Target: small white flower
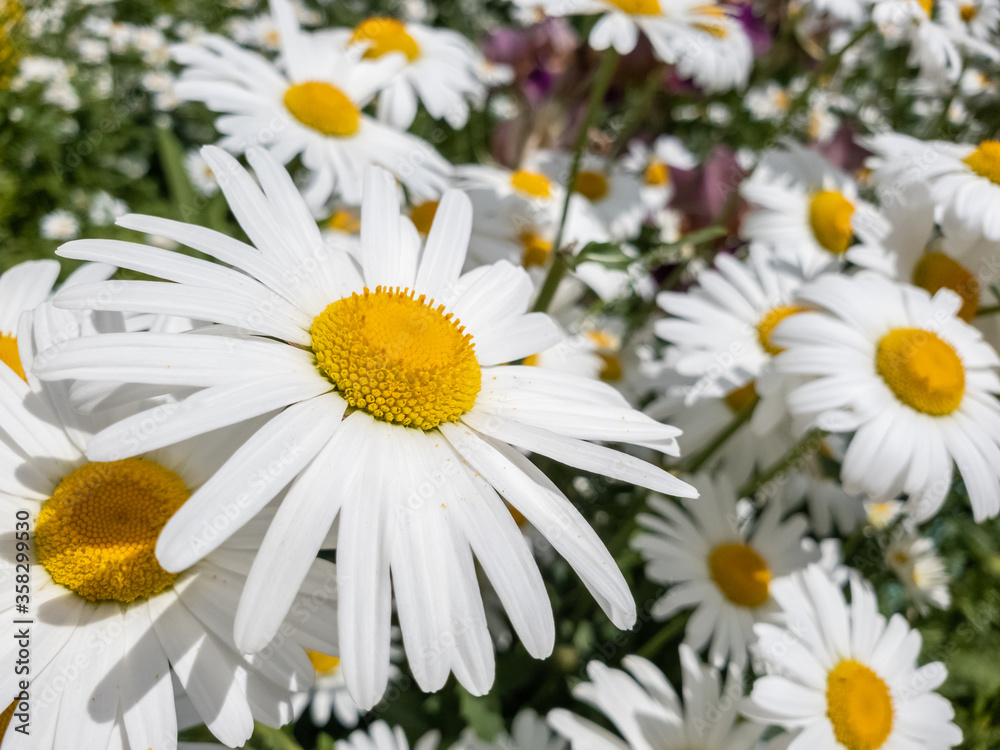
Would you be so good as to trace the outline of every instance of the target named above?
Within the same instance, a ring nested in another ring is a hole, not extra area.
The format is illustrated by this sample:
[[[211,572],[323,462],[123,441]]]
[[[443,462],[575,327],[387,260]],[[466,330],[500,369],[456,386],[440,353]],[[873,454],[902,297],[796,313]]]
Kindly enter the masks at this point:
[[[72,240],[78,236],[80,226],[78,218],[67,210],[59,209],[46,214],[40,221],[40,233],[45,239],[62,240]]]

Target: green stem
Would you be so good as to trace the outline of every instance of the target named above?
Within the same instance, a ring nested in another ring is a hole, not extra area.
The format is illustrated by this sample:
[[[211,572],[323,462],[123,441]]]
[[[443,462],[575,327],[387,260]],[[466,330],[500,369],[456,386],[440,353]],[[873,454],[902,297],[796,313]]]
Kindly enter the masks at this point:
[[[995,306],[984,307],[977,310],[974,317],[978,317],[990,315],[1000,312],[1000,305],[993,305]]]
[[[638,655],[647,659],[653,659],[663,646],[679,634],[685,626],[688,618],[674,615],[666,625],[662,628],[643,646],[636,652]]]
[[[762,488],[771,481],[799,463],[807,457],[819,451],[828,432],[818,429],[814,429],[809,432],[772,466],[740,488],[738,494],[739,498],[751,498]]]
[[[692,457],[684,472],[691,474],[696,473],[712,456],[720,448],[750,419],[759,399],[755,397],[753,401],[741,410],[727,426],[714,437],[710,443]]]
[[[658,62],[648,74],[632,104],[626,113],[622,128],[612,148],[607,157],[607,163],[609,167],[626,146],[632,135],[644,121],[653,104],[656,94],[660,89],[660,83],[667,64]]]
[[[558,226],[553,244],[554,260],[549,270],[533,309],[540,312],[546,311],[551,302],[562,279],[569,269],[569,265],[562,251],[562,240],[570,202],[576,180],[578,176],[583,153],[586,146],[590,127],[603,101],[618,60],[618,53],[610,46],[602,54],[591,90],[586,111],[575,142],[569,175],[567,180],[564,200]]]

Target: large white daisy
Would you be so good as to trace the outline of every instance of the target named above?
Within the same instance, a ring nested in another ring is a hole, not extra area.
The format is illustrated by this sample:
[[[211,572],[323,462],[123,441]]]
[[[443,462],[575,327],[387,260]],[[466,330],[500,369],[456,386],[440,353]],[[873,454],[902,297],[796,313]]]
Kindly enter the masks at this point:
[[[881,245],[888,230],[888,223],[876,208],[859,197],[858,187],[850,176],[829,164],[820,154],[791,143],[784,149],[767,152],[752,175],[740,188],[741,194],[751,205],[751,210],[743,220],[740,232],[746,239],[769,246],[784,260],[799,267],[808,276],[840,266],[844,260],[885,273],[893,273],[892,259]]]
[[[422,689],[437,690],[453,670],[467,689],[484,694],[493,680],[493,655],[473,563],[475,553],[530,654],[545,657],[554,645],[554,620],[540,573],[500,494],[529,520],[575,568],[616,625],[629,628],[637,617],[633,599],[611,555],[575,507],[518,449],[532,451],[578,468],[671,494],[693,497],[695,490],[659,468],[590,440],[639,444],[672,454],[678,431],[635,412],[611,386],[538,368],[505,366],[546,348],[556,339],[555,325],[545,314],[525,314],[533,288],[525,270],[501,262],[461,275],[472,220],[469,202],[459,190],[445,193],[424,247],[411,223],[400,219],[396,183],[385,170],[370,169],[361,214],[361,267],[341,248],[327,247],[286,171],[264,150],[247,152],[262,187],[225,152],[208,146],[204,154],[216,172],[230,175],[221,187],[255,248],[212,231],[152,217],[124,216],[121,225],[174,238],[234,268],[130,243],[86,241],[62,247],[63,255],[104,259],[172,281],[90,285],[62,293],[59,305],[170,312],[233,327],[212,335],[129,333],[75,341],[50,355],[42,371],[47,379],[74,377],[200,388],[146,438],[147,449],[266,413],[271,417],[168,523],[158,542],[157,556],[167,570],[184,569],[222,543],[286,486],[291,485],[260,550],[237,615],[236,643],[252,654],[268,643],[335,519],[342,669],[353,698],[365,709],[379,701],[388,680],[392,590],[411,669]],[[89,444],[90,458],[132,455],[129,437],[148,415],[140,415],[107,428]]]
[[[573,750],[655,750],[659,748],[702,748],[706,750],[750,750],[756,748],[766,726],[762,723],[742,720],[737,713],[742,691],[742,677],[738,670],[730,668],[723,684],[716,669],[701,664],[693,651],[682,643],[679,651],[683,688],[683,701],[661,671],[653,663],[634,655],[625,656],[622,663],[627,673],[592,660],[586,669],[591,682],[582,682],[573,689],[574,696],[600,711],[614,724],[621,737],[566,709],[555,709],[548,714],[549,724],[569,739]]]
[[[328,32],[303,33],[288,0],[271,0],[271,10],[281,36],[281,54],[276,64],[221,37],[207,34],[194,42],[175,46],[172,54],[184,67],[175,90],[180,99],[202,102],[221,115],[215,125],[224,136],[218,145],[238,154],[255,145],[266,147],[284,164],[299,155],[311,178],[304,192],[308,205],[319,211],[334,194],[351,205],[361,202],[363,171],[372,163],[389,169],[411,191],[421,198],[435,198],[446,186],[451,167],[429,143],[366,116],[361,110],[398,72],[407,59],[402,55],[389,55],[365,61],[366,47],[357,45],[345,50]]]
[[[445,120],[454,128],[463,128],[469,118],[469,101],[480,102],[485,98],[486,86],[479,73],[484,67],[484,57],[469,40],[456,31],[372,15],[352,29],[338,29],[329,31],[329,39],[343,47],[360,46],[366,59],[375,59],[394,54],[405,59],[405,64],[381,90],[378,100],[378,118],[400,129],[407,129],[415,119],[419,99],[432,117]]]
[[[780,504],[770,503],[749,530],[744,514],[738,513],[736,492],[723,476],[715,482],[703,474],[692,481],[703,495],[695,502],[684,502],[684,510],[665,498],[651,497],[650,504],[657,514],[640,514],[639,523],[648,531],[635,537],[631,545],[647,560],[646,573],[651,581],[670,585],[670,591],[653,606],[652,615],[660,621],[690,607],[695,609],[686,627],[685,642],[697,651],[710,644],[710,662],[718,667],[730,662],[740,667],[746,664],[749,646],[753,641],[753,623],[774,617],[776,608],[770,594],[772,581],[804,568],[812,556],[801,541],[807,524],[805,518],[798,514],[783,520]]]
[[[901,492],[909,494],[912,510],[923,520],[936,512],[949,492],[954,464],[962,475],[977,521],[1000,514],[1000,405],[996,398],[1000,385],[996,370],[1000,360],[978,331],[957,317],[962,299],[946,288],[932,296],[924,290],[867,273],[852,277],[826,275],[800,290],[800,297],[824,312],[806,312],[783,321],[773,333],[774,341],[787,349],[775,362],[780,371],[815,378],[789,393],[789,410],[832,432],[855,432],[842,462],[841,478],[845,491],[879,500],[893,499]]]
[[[904,618],[896,613],[888,622],[880,615],[874,592],[858,575],[851,576],[851,604],[846,603],[841,588],[818,566],[811,566],[804,574],[775,583],[774,595],[788,620],[786,627],[758,623],[759,655],[769,674],[756,679],[750,698],[744,702],[743,713],[757,720],[799,731],[788,750],[900,750],[912,748],[943,750],[961,743],[962,733],[952,722],[953,710],[949,702],[934,692],[948,675],[945,666],[938,662],[916,667],[921,644],[920,632],[910,629]]]
[[[21,693],[20,680],[29,682],[25,709],[31,717],[31,733],[8,732],[4,748],[177,748],[174,678],[189,697],[200,718],[220,741],[235,748],[252,735],[255,719],[277,727],[294,719],[293,692],[307,689],[314,678],[305,648],[337,652],[335,632],[326,622],[335,615],[336,575],[332,564],[314,559],[293,594],[294,610],[281,624],[282,634],[253,657],[243,656],[232,640],[236,604],[274,508],[268,509],[197,564],[168,573],[153,556],[157,536],[169,518],[207,481],[252,430],[244,424],[151,451],[142,446],[142,432],[132,436],[139,448],[128,458],[89,463],[82,450],[95,431],[121,412],[83,415],[70,408],[66,382],[39,383],[30,373],[41,351],[92,331],[95,319],[44,304],[21,317],[17,342],[29,382],[0,367],[0,407],[5,428],[0,437],[0,499],[3,533],[11,542],[12,556],[4,560],[4,647],[0,653],[0,694],[7,700]],[[21,646],[17,639],[22,628],[30,632],[30,673],[14,670]],[[14,569],[30,565],[30,585],[22,586]],[[122,317],[103,315],[99,320],[123,330]],[[176,405],[165,401],[157,406],[164,415]]]
[[[886,133],[869,139],[865,145],[876,153],[869,165],[873,168],[882,201],[905,199],[906,189],[923,182],[929,189],[935,217],[941,223],[963,231],[965,235],[980,236],[990,241],[1000,242],[1000,141],[986,140],[977,145],[958,144],[941,141],[923,141],[898,133]]]

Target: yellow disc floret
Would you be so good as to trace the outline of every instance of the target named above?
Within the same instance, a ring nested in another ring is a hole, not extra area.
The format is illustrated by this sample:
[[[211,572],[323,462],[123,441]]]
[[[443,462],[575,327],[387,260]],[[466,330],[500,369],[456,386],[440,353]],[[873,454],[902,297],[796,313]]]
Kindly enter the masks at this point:
[[[957,409],[961,403],[965,393],[965,369],[961,359],[953,347],[933,332],[918,328],[893,329],[878,342],[875,366],[878,373],[901,402],[920,412],[936,416],[948,415]]]
[[[369,412],[374,417],[392,423],[429,430],[444,422],[454,422],[474,405],[481,386],[481,372],[471,336],[444,307],[404,289],[379,287],[334,302],[315,318],[311,327],[312,345],[320,369],[332,382],[351,407]]]
[[[653,160],[646,167],[644,174],[644,180],[646,185],[653,186],[665,186],[670,184],[671,180],[670,167],[662,161]]]
[[[595,202],[600,200],[605,197],[609,188],[607,179],[602,173],[595,171],[585,170],[578,173],[574,186],[574,191],[582,195],[591,201]]]
[[[839,743],[850,750],[876,750],[884,745],[892,730],[894,715],[891,693],[885,682],[870,668],[852,659],[842,660],[828,675],[827,686],[827,713]]]
[[[520,234],[518,238],[522,248],[522,263],[525,268],[529,268],[535,266],[545,266],[552,252],[552,242],[535,233],[529,231],[525,231]]]
[[[284,94],[284,104],[291,114],[301,123],[325,135],[339,137],[347,137],[356,133],[360,125],[361,114],[359,109],[349,97],[337,87],[323,81],[308,81],[290,86]]]
[[[625,13],[631,15],[658,15],[662,12],[658,0],[607,0],[613,5]]]
[[[769,594],[769,586],[772,576],[765,560],[751,547],[745,544],[733,542],[720,545],[713,549],[709,557],[709,571],[713,580],[727,599],[738,606],[749,608],[759,607],[767,601]]]
[[[970,23],[978,17],[979,13],[979,9],[974,3],[965,3],[959,5],[960,15],[963,22]]]
[[[757,327],[758,338],[761,345],[768,354],[775,356],[782,353],[783,349],[773,344],[770,339],[773,331],[778,324],[790,316],[808,309],[800,306],[787,305],[776,307],[767,312],[759,321]]]
[[[333,672],[339,670],[340,664],[340,658],[331,656],[315,651],[307,650],[307,655],[317,673],[324,673]]]
[[[1000,141],[992,140],[982,141],[979,147],[964,159],[965,164],[974,172],[995,184],[1000,185]]]
[[[974,318],[978,308],[980,296],[980,284],[975,275],[949,256],[939,252],[925,253],[913,269],[913,284],[926,290],[933,294],[943,288],[951,289],[962,298],[963,303],[958,316],[969,322]]]
[[[850,246],[853,235],[852,221],[856,206],[840,192],[825,190],[814,195],[810,203],[809,222],[816,240],[828,252],[839,255],[847,251]]]
[[[20,358],[17,341],[15,337],[4,334],[0,334],[0,362],[4,363],[24,380],[26,380],[26,375]]]
[[[125,603],[157,594],[173,584],[177,576],[162,569],[154,554],[157,538],[169,519],[189,497],[190,491],[174,472],[153,461],[140,458],[130,458],[112,462],[86,464],[64,478],[40,511],[35,532],[36,549],[39,562],[54,581],[90,601],[117,601]]]
[[[510,178],[511,187],[516,191],[529,197],[548,199],[552,196],[550,180],[544,175],[536,172],[520,170],[513,173]]]
[[[389,53],[396,52],[404,54],[411,63],[420,57],[420,49],[419,45],[408,32],[404,24],[394,19],[382,17],[373,17],[361,22],[355,29],[351,38],[351,43],[367,42],[369,44],[363,56],[370,59],[377,58]]]
[[[438,201],[425,201],[414,206],[411,210],[410,214],[412,222],[420,234],[424,235],[428,235],[433,223],[439,203]]]
[[[738,414],[742,412],[752,404],[756,402],[758,397],[755,387],[755,381],[752,380],[745,385],[735,389],[726,394],[724,398],[726,404],[733,413]]]

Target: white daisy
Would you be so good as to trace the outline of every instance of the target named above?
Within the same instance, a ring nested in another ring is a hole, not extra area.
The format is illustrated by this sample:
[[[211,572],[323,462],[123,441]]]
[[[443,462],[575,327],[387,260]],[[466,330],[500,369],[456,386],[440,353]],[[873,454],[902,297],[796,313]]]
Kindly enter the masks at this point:
[[[586,200],[593,213],[606,228],[608,236],[614,240],[636,239],[645,215],[645,209],[641,199],[641,185],[638,179],[620,163],[608,165],[605,158],[586,152],[581,160],[578,174],[572,190]],[[570,170],[572,156],[566,152],[540,151],[533,157],[541,172],[553,182],[564,181]]]
[[[550,729],[544,717],[539,716],[532,708],[523,708],[512,719],[510,732],[503,730],[489,742],[481,740],[471,727],[466,729],[452,750],[566,750],[568,742]]]
[[[199,150],[193,149],[186,153],[184,162],[188,177],[195,189],[203,196],[211,196],[218,192],[219,186],[214,174],[201,154]]]
[[[898,750],[904,748],[946,749],[961,743],[962,733],[952,722],[953,710],[948,701],[934,692],[948,674],[943,664],[936,662],[917,668],[916,661],[921,645],[920,633],[909,628],[904,618],[895,614],[888,622],[880,615],[873,590],[856,575],[851,577],[851,604],[846,603],[841,589],[816,565],[802,574],[774,584],[774,595],[788,620],[786,627],[758,623],[759,652],[768,674],[757,679],[742,712],[754,719],[800,731],[788,750]]]
[[[673,198],[675,187],[672,177],[672,169],[691,170],[697,166],[697,160],[680,139],[673,136],[660,136],[650,148],[637,139],[630,142],[628,152],[622,160],[623,166],[638,175],[641,183],[640,192],[642,199],[648,210],[654,212],[660,210]]]
[[[883,200],[902,200],[906,189],[917,183],[926,183],[935,209],[934,216],[942,224],[964,229],[964,233],[974,237],[978,235],[992,242],[1000,242],[1000,141],[986,140],[977,146],[939,141],[923,141],[896,133],[888,133],[870,138],[865,145],[876,153],[870,162]]]
[[[622,663],[628,672],[610,668],[596,660],[588,663],[587,672],[591,681],[578,684],[572,691],[575,697],[600,711],[613,723],[621,737],[566,709],[555,709],[549,713],[548,720],[555,729],[569,739],[573,750],[654,750],[658,748],[702,748],[706,750],[753,750],[765,729],[764,724],[742,720],[738,715],[738,707],[742,693],[742,679],[739,671],[731,667],[723,684],[716,669],[701,664],[693,651],[682,643],[679,653],[683,685],[683,702],[661,671],[653,663],[634,655],[625,656]]]
[[[140,446],[133,457],[91,464],[81,450],[93,433],[116,414],[81,415],[70,407],[67,382],[40,383],[30,374],[42,351],[93,332],[98,321],[114,323],[110,316],[90,317],[55,309],[48,301],[21,318],[18,342],[30,385],[5,368],[0,371],[0,407],[5,415],[5,431],[0,437],[0,497],[5,535],[23,541],[17,558],[6,560],[6,617],[1,694],[15,697],[26,679],[32,733],[7,735],[4,747],[65,748],[177,747],[177,721],[172,676],[176,678],[213,734],[230,747],[240,746],[252,735],[255,719],[276,727],[293,720],[292,694],[311,685],[313,674],[303,646],[336,652],[338,643],[324,621],[335,616],[336,575],[332,564],[314,560],[294,597],[296,611],[282,623],[282,634],[254,658],[237,651],[232,634],[236,603],[273,509],[265,511],[202,561],[178,572],[166,572],[153,557],[156,538],[168,518],[210,477],[249,432],[246,425],[150,451],[141,448],[142,434],[132,437]],[[31,672],[16,674],[17,634],[23,626],[31,631]],[[31,565],[31,595],[15,588],[14,564]],[[175,405],[160,403],[159,410],[167,414]],[[27,612],[14,612],[15,603],[27,605]]]
[[[787,480],[779,497],[782,504],[786,511],[804,505],[809,517],[811,531],[819,538],[828,537],[835,532],[845,536],[857,529],[867,518],[865,505],[861,497],[847,493],[838,482],[818,475],[819,471],[795,471]]]
[[[0,362],[20,377],[26,380],[26,374],[20,357],[17,337],[19,321],[22,313],[34,309],[49,296],[60,273],[60,266],[57,261],[47,260],[25,262],[17,265],[0,275]]]
[[[39,223],[39,230],[42,237],[46,239],[63,240],[71,240],[78,236],[80,227],[79,220],[73,213],[62,209],[58,209],[43,216]]]
[[[365,709],[379,701],[388,680],[392,590],[412,673],[423,690],[439,690],[452,670],[467,689],[484,694],[493,682],[493,655],[473,563],[473,552],[499,594],[529,654],[546,657],[554,645],[554,622],[541,576],[498,491],[530,521],[577,570],[614,623],[629,628],[636,618],[635,603],[612,557],[578,511],[517,448],[535,452],[582,469],[672,494],[694,495],[696,490],[656,467],[590,440],[632,443],[676,453],[676,431],[636,412],[609,386],[536,368],[501,366],[543,350],[555,339],[554,323],[544,314],[525,314],[533,288],[525,271],[502,262],[461,275],[472,220],[469,202],[459,190],[445,193],[424,249],[412,224],[400,219],[396,184],[385,170],[370,169],[361,214],[361,268],[340,247],[327,247],[286,171],[265,151],[247,152],[263,189],[229,155],[211,146],[204,151],[236,216],[257,249],[206,229],[151,217],[125,216],[122,226],[169,236],[229,264],[233,268],[129,243],[90,241],[63,246],[63,255],[120,260],[122,265],[177,282],[119,282],[63,292],[60,305],[139,310],[192,317],[239,329],[210,336],[128,333],[75,341],[52,353],[42,371],[47,379],[114,380],[199,388],[145,440],[147,449],[264,413],[269,420],[168,523],[157,544],[158,559],[169,571],[184,568],[211,551],[291,483],[254,565],[236,620],[236,642],[250,654],[270,641],[302,577],[336,519],[341,663],[352,698]],[[108,427],[89,444],[90,458],[131,455],[129,436],[144,415]],[[263,481],[255,474],[274,461],[278,468]]]
[[[336,750],[411,750],[403,729],[399,726],[391,727],[383,720],[373,722],[366,731],[358,730],[353,732],[345,739],[338,740],[335,745]],[[415,743],[413,750],[437,750],[440,739],[440,732],[432,731],[426,734]]]
[[[963,51],[971,55],[979,55],[991,60],[1000,59],[1000,52],[990,45],[970,35],[964,27],[943,24],[940,17],[935,18],[934,7],[943,4],[940,0],[873,0],[872,18],[889,44],[907,43],[911,46],[907,64],[918,69],[921,76],[951,83],[957,82],[963,69]]]
[[[904,585],[909,596],[921,614],[927,614],[930,606],[945,610],[951,606],[950,579],[943,560],[937,555],[935,545],[931,539],[923,537],[908,529],[891,543],[885,553],[885,561]]]
[[[638,521],[648,531],[634,538],[631,546],[645,557],[647,578],[657,583],[670,585],[669,592],[653,606],[652,613],[657,620],[663,620],[682,610],[695,608],[686,628],[685,642],[696,651],[710,644],[710,662],[717,667],[729,662],[741,667],[746,663],[749,645],[753,640],[753,623],[774,617],[776,609],[770,592],[773,581],[803,568],[813,558],[801,544],[807,521],[800,514],[781,520],[782,509],[778,503],[770,503],[758,518],[751,533],[739,519],[736,493],[724,477],[715,482],[703,474],[692,481],[702,494],[697,502],[684,502],[685,513],[674,503],[662,497],[650,497],[650,504],[657,514],[640,514]]]
[[[774,373],[771,361],[781,350],[771,340],[772,331],[779,322],[806,309],[797,302],[797,291],[805,281],[802,273],[794,267],[781,263],[774,254],[761,246],[751,246],[748,257],[741,261],[723,253],[717,256],[714,269],[707,269],[698,274],[697,284],[686,292],[661,292],[657,297],[658,306],[675,317],[655,321],[654,330],[658,337],[673,344],[675,350],[669,354],[678,374],[695,380],[687,389],[685,403],[690,405],[703,398],[730,399],[728,406],[749,407],[759,395],[761,400],[754,410],[752,424],[758,435],[768,433],[785,417],[784,392],[787,384]]]
[[[857,184],[846,174],[834,168],[820,154],[790,143],[785,149],[767,152],[749,179],[742,184],[740,191],[752,208],[743,220],[741,233],[746,239],[768,245],[784,260],[799,267],[810,277],[824,270],[839,266],[844,259],[861,266],[871,267],[886,273],[892,273],[892,260],[881,246],[889,225],[876,208],[859,197]]]
[[[977,39],[989,42],[995,45],[1000,28],[1000,0],[939,0],[938,5],[939,19],[943,25],[959,30]]]
[[[338,29],[329,31],[331,41],[344,47],[357,46],[363,50],[365,59],[378,59],[393,54],[406,60],[404,66],[383,88],[378,97],[378,119],[404,130],[411,125],[417,112],[418,100],[423,103],[429,114],[436,119],[445,119],[452,128],[465,127],[469,113],[469,101],[482,101],[486,88],[478,73],[483,66],[482,55],[472,43],[458,32],[380,16],[373,16],[364,20],[353,29]]]
[[[954,463],[963,477],[977,522],[1000,514],[1000,407],[995,396],[1000,390],[996,369],[1000,360],[976,330],[957,317],[962,300],[947,288],[932,296],[924,290],[868,273],[852,277],[826,275],[800,290],[801,298],[825,311],[803,313],[782,322],[772,335],[776,343],[788,349],[775,361],[779,372],[814,376],[814,380],[790,392],[788,409],[828,431],[855,433],[842,461],[841,478],[845,491],[887,501],[905,491],[918,518],[925,519],[937,511],[950,489]]]
[[[281,56],[275,65],[255,52],[241,48],[219,36],[207,35],[173,48],[174,58],[184,66],[175,90],[180,99],[203,102],[221,115],[215,125],[224,136],[218,145],[239,154],[256,145],[263,145],[285,164],[299,154],[311,177],[304,194],[310,206],[318,210],[335,194],[351,205],[360,203],[364,168],[375,163],[389,169],[415,195],[433,199],[446,187],[450,166],[428,143],[366,116],[361,110],[386,85],[404,63],[404,56],[394,55],[365,61],[362,46],[345,50],[325,32],[307,33],[301,30],[288,0],[271,0],[271,10],[281,34]]]
[[[670,64],[675,64],[683,77],[692,79],[700,86],[711,92],[745,85],[752,62],[752,51],[746,34],[727,6],[718,4],[711,0],[574,0],[514,0],[522,8],[536,9],[550,16],[585,15],[602,15],[591,31],[588,40],[591,47],[598,50],[613,48],[623,55],[635,49],[640,31],[648,38],[658,58]]]

